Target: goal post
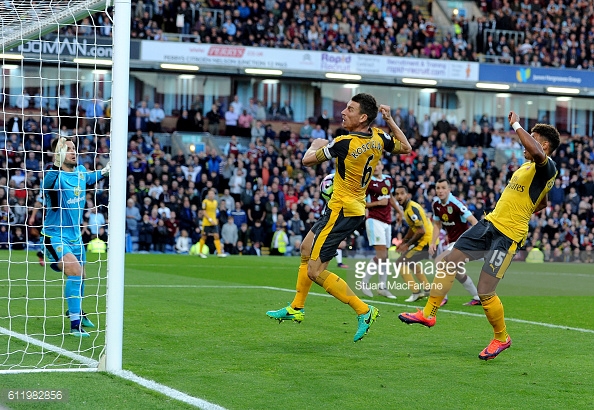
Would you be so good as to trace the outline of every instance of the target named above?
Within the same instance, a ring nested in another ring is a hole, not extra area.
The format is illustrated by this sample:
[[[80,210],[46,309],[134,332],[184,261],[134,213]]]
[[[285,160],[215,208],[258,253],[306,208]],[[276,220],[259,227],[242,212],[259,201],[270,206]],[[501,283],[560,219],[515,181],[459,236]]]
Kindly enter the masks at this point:
[[[126,183],[131,0],[102,0],[0,1],[0,118],[5,125],[0,131],[0,259],[0,373],[106,370],[117,373],[122,367]],[[85,212],[100,208],[107,209],[108,221],[100,226],[107,229],[107,252],[90,257],[87,266],[87,279],[81,289],[83,311],[92,315],[95,326],[84,339],[71,335],[69,318],[64,316],[68,307],[63,292],[66,281],[62,273],[53,271],[47,258],[38,260],[36,253],[42,248],[41,223],[45,215],[43,177],[53,161],[47,154],[49,149],[46,143],[64,132],[93,145],[93,150],[84,150],[90,171],[111,162],[109,186],[103,180],[96,190],[86,191],[92,196],[80,200]],[[30,41],[45,42],[44,34],[57,34],[56,42],[78,41],[80,33],[92,33],[84,40],[97,45],[108,44],[112,49],[111,69],[104,58],[94,57],[81,63],[61,47],[55,47],[53,56],[16,48]],[[104,107],[99,111],[85,109],[90,102]],[[70,109],[67,113],[60,111],[65,100]],[[58,127],[46,132],[45,127],[52,123]],[[98,21],[104,22],[106,27],[99,27]],[[20,238],[15,232],[24,233]]]
[[[130,40],[131,0],[115,0],[114,30],[113,37],[112,96],[112,130],[110,159],[111,157],[112,176],[110,180],[109,224],[110,246],[108,261],[106,333],[105,371],[116,372],[122,370],[123,320],[124,285],[125,227],[127,156],[128,103]]]

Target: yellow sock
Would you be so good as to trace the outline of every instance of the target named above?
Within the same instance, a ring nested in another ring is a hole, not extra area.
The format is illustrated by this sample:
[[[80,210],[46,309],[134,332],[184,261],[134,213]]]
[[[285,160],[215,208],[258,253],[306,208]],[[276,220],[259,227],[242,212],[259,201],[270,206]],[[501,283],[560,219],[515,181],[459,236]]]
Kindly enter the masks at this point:
[[[498,296],[494,292],[489,294],[479,295],[484,311],[494,331],[494,338],[502,342],[506,342],[508,335],[505,322],[503,306]]]
[[[200,245],[200,249],[202,249],[203,245],[205,244],[206,240],[204,237],[203,235],[199,241]]]
[[[215,247],[218,254],[219,255],[223,254],[222,253],[221,243],[219,239],[215,239],[214,242]]]
[[[346,282],[335,274],[325,269],[316,279],[316,283],[323,287],[327,292],[342,302],[352,307],[358,315],[367,313],[369,310],[369,306],[358,298],[350,288]]]
[[[409,290],[413,293],[419,293],[419,291],[416,287],[416,283],[414,279],[412,274],[411,274],[407,265],[406,266],[406,262],[402,262],[403,266],[402,265],[401,275],[404,283],[407,284],[408,290]]]
[[[431,287],[430,296],[423,310],[423,314],[425,318],[436,316],[438,310],[443,300],[452,287],[455,277],[455,272],[446,273],[446,270],[438,266],[436,270],[435,278]]]
[[[422,289],[427,290],[431,289],[430,288],[430,284],[425,275],[420,267],[416,266],[415,267],[415,276],[419,282],[420,283],[422,284]]]
[[[310,257],[302,255],[297,278],[296,289],[297,292],[290,306],[296,309],[301,309],[303,308],[310,289],[313,282],[307,275],[308,264]]]

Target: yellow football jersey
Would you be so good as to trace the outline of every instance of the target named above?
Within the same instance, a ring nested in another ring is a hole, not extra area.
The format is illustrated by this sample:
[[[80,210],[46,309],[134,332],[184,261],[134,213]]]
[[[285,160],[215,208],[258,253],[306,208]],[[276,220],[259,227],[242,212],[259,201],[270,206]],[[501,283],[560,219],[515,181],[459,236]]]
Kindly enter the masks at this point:
[[[218,221],[216,216],[216,212],[218,208],[218,201],[205,199],[202,203],[202,209],[205,211],[203,219],[203,226],[214,226],[218,225]],[[208,219],[209,216],[212,220],[212,224]]]
[[[431,241],[433,233],[433,226],[431,222],[428,218],[422,206],[414,201],[409,200],[404,209],[404,217],[410,228],[416,233],[421,227],[425,229],[425,233],[418,242],[419,245],[428,245]]]
[[[317,150],[316,157],[319,162],[335,158],[335,173],[333,194],[328,204],[329,208],[338,212],[342,209],[345,217],[361,216],[365,215],[365,203],[366,191],[376,165],[381,158],[384,150],[390,152],[399,153],[401,148],[400,141],[394,139],[388,134],[377,128],[371,128],[371,133],[355,132],[335,138],[330,144]]]
[[[486,220],[490,221],[498,231],[516,242],[521,243],[526,239],[529,228],[529,221],[537,206],[545,195],[549,192],[553,185],[558,172],[555,163],[551,158],[547,157],[543,164],[537,165],[533,162],[525,163],[513,173],[512,177],[504,190],[493,211],[486,216]]]

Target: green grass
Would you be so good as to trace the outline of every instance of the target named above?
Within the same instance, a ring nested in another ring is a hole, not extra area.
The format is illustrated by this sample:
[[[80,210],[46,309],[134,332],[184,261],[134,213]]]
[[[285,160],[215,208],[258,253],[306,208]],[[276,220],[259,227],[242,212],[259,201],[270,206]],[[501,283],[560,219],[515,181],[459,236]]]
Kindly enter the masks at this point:
[[[594,270],[590,265],[539,264],[513,263],[498,291],[504,304],[513,346],[494,361],[482,362],[476,357],[493,335],[480,307],[461,306],[468,298],[459,284],[455,284],[448,305],[439,313],[437,327],[404,326],[396,317],[400,312],[423,306],[423,301],[408,305],[383,299],[377,305],[382,315],[361,343],[351,342],[357,325],[353,310],[328,296],[315,283],[307,301],[306,318],[302,324],[278,323],[265,317],[264,311],[279,308],[292,300],[298,258],[234,257],[224,259],[169,255],[127,255],[124,332],[124,368],[140,376],[231,409],[271,409],[500,408],[594,408],[594,357],[591,353],[594,340],[594,318],[591,314],[594,300]],[[189,406],[105,373],[49,373],[43,374],[0,375],[0,388],[69,388],[70,396],[68,404],[41,405],[37,408],[185,409]],[[31,333],[44,332],[54,334],[51,343],[62,344],[60,287],[46,287],[46,295],[55,298],[51,303],[35,303],[27,305],[27,314],[40,317],[26,328]],[[80,343],[66,336],[64,345],[96,360],[101,353],[104,332]],[[93,296],[84,300],[85,311],[105,304],[103,281],[91,278],[98,276],[98,265],[90,263],[88,269]],[[8,282],[0,280],[0,317],[7,314]],[[12,264],[10,279],[23,278],[26,264]],[[25,311],[24,299],[10,301],[11,315]],[[37,264],[29,264],[29,279],[44,274]],[[31,355],[11,355],[11,360],[31,365]],[[24,286],[20,289],[11,281],[11,297],[24,296]],[[13,330],[24,331],[24,319],[13,319]],[[41,296],[42,287],[29,287],[29,297]],[[561,326],[548,327],[511,320],[512,318]],[[469,272],[474,279],[481,265],[473,264]],[[6,353],[6,336],[1,336],[0,353]],[[12,408],[36,408],[34,404],[12,404]],[[22,254],[12,253],[11,261],[25,260]],[[565,329],[561,327],[589,329],[591,333]],[[0,319],[0,326],[7,327],[7,319]],[[51,318],[43,321],[43,308]],[[101,314],[93,318],[104,324]],[[13,340],[10,346],[23,348]],[[463,316],[454,312],[476,313]]]

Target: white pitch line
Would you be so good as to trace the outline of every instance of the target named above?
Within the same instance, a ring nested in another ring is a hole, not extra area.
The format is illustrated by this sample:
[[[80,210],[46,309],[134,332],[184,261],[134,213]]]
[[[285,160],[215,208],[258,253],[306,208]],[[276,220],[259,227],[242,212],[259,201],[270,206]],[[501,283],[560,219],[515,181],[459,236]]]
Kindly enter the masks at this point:
[[[130,371],[124,370],[112,372],[117,376],[136,383],[142,386],[167,396],[174,399],[194,406],[204,410],[225,410],[225,408],[202,399],[196,398],[194,397],[151,380],[139,376]]]
[[[0,333],[20,340],[26,343],[34,345],[55,353],[65,356],[71,359],[81,363],[90,367],[98,368],[98,361],[89,358],[64,349],[59,347],[39,340],[24,334],[18,333],[0,326]]]

